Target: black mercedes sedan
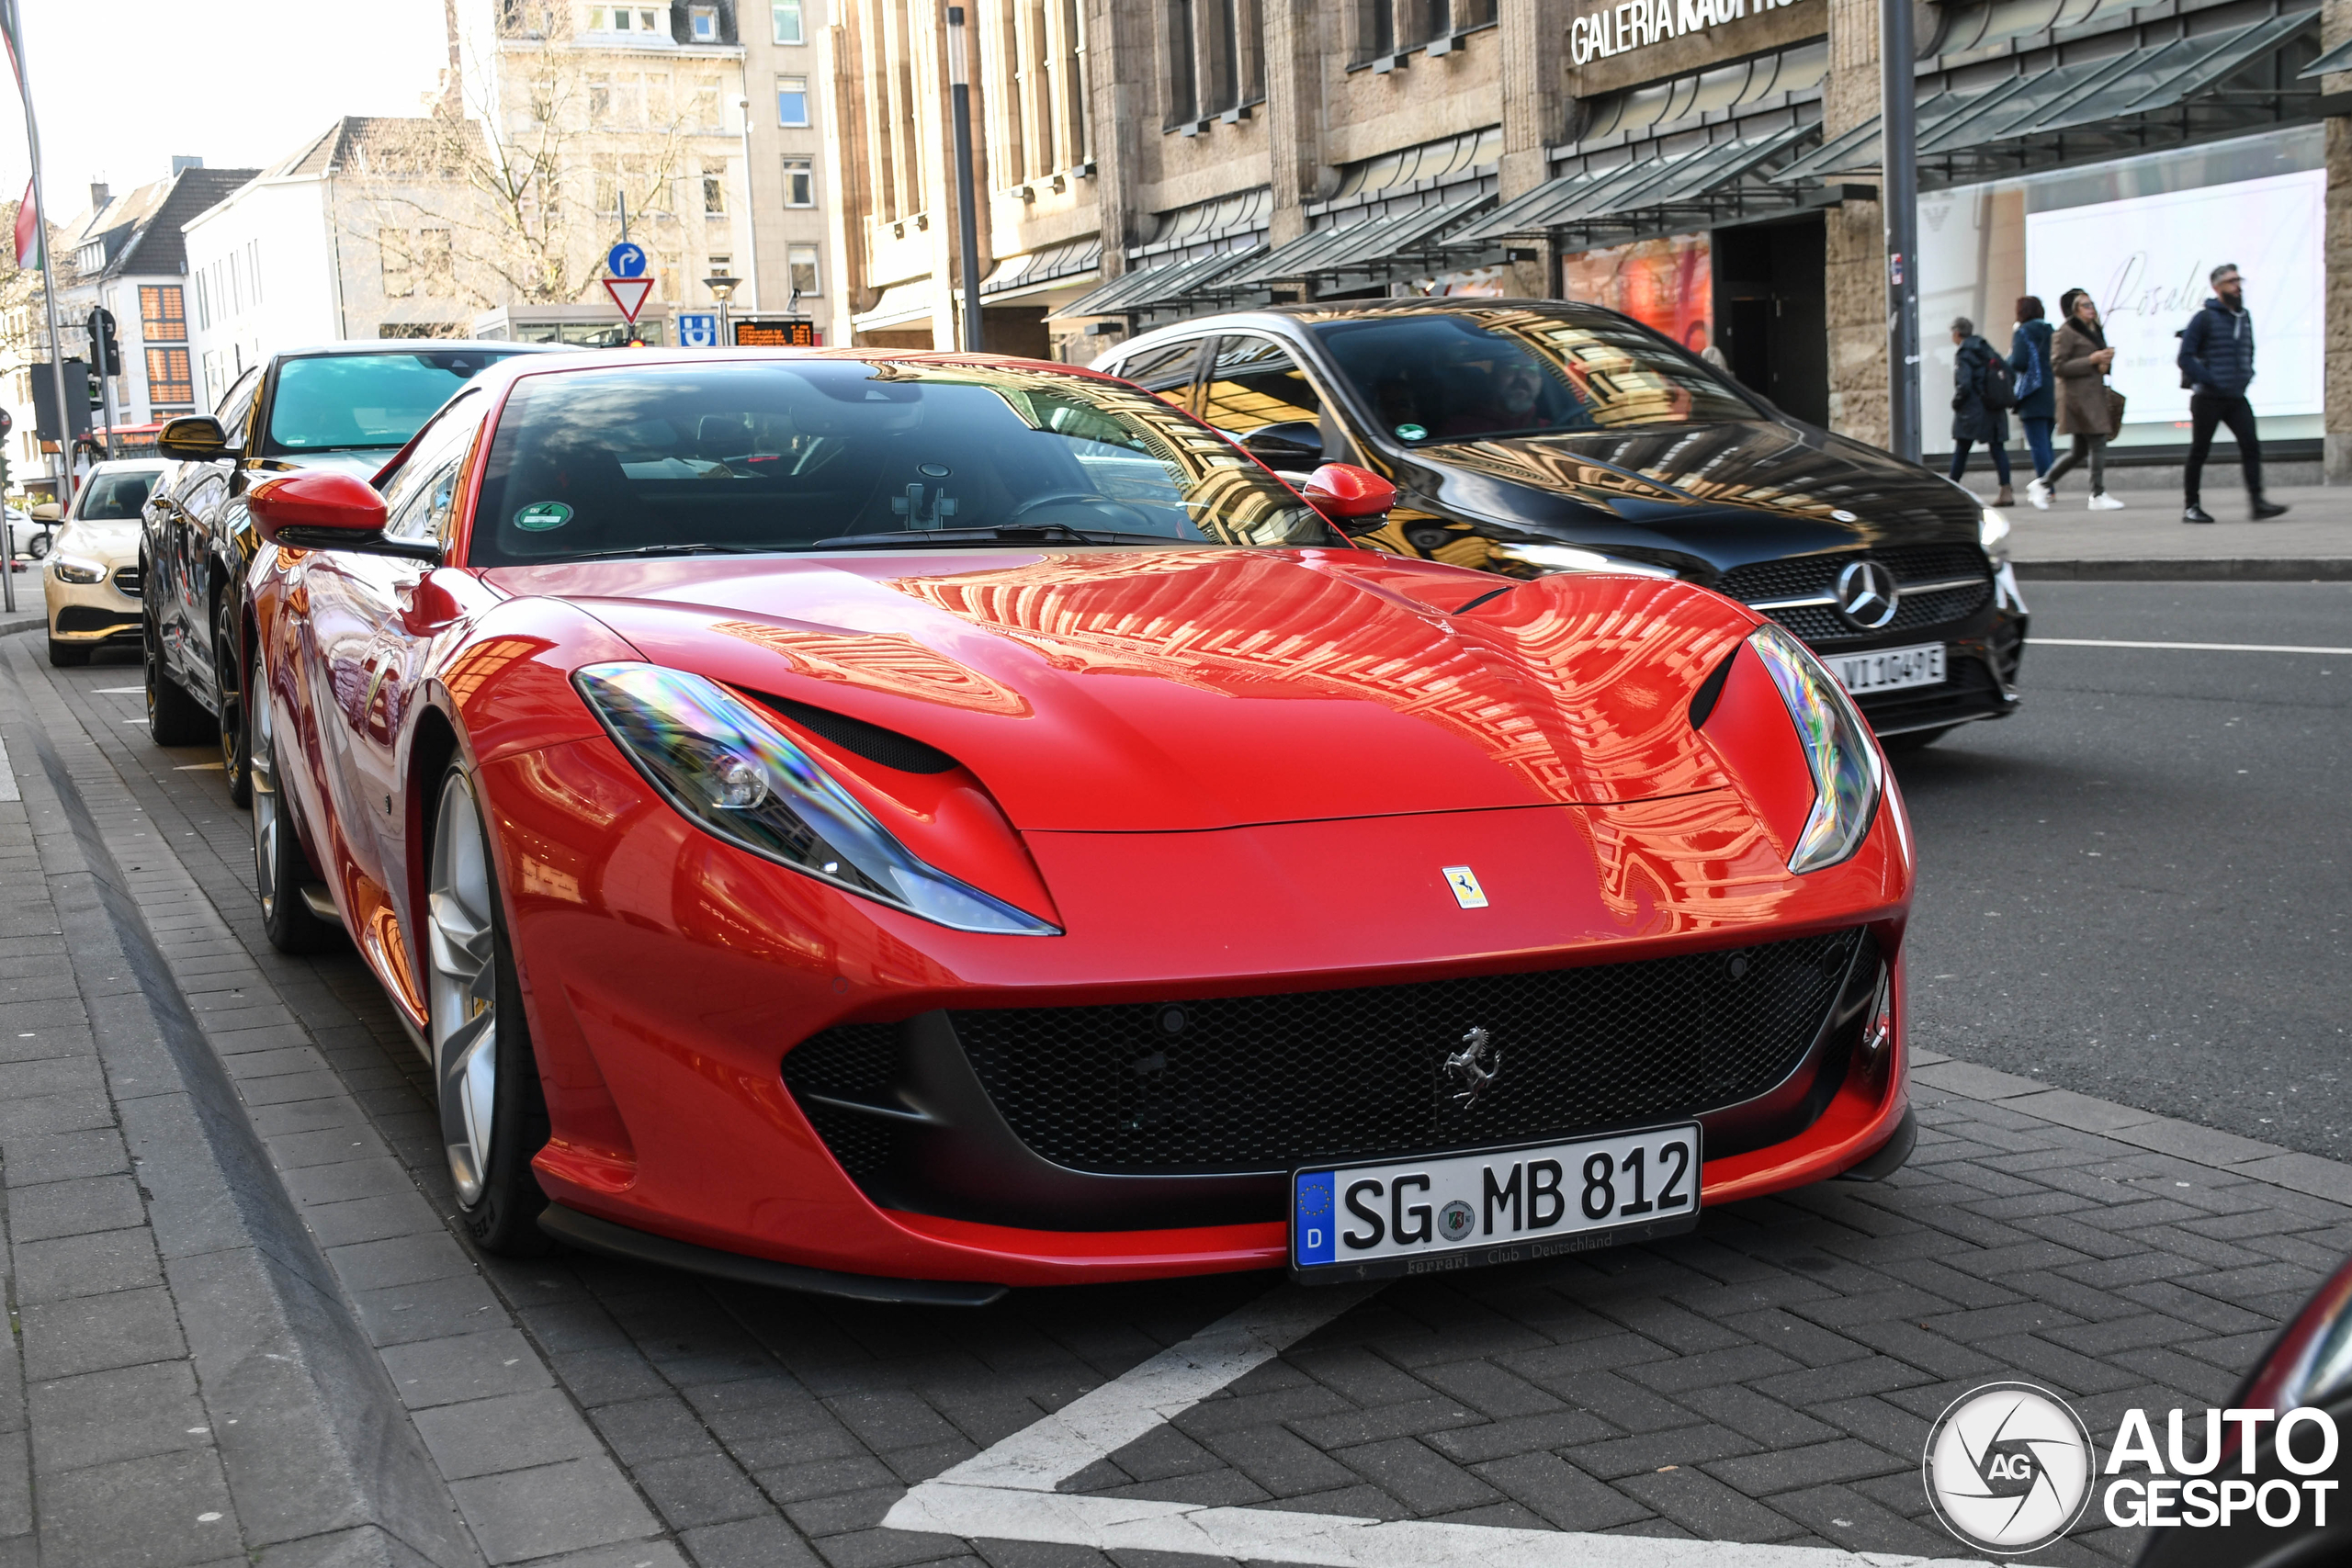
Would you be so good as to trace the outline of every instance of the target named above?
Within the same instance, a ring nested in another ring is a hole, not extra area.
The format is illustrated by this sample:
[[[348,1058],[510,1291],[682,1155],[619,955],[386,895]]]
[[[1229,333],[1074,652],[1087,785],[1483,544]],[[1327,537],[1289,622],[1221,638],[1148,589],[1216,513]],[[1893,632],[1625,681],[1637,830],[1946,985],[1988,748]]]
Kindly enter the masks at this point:
[[[1555,571],[1606,570],[1679,577],[1715,588],[1784,624],[1837,670],[1890,750],[1924,746],[1960,724],[2012,713],[2028,616],[2007,558],[2007,522],[1957,485],[1885,452],[1796,420],[1642,323],[1600,307],[1564,301],[1419,299],[1290,305],[1195,319],[1137,335],[1095,362],[1224,430],[1272,469],[1296,479],[1324,461],[1351,461],[1389,477],[1401,493],[1387,525],[1364,541],[1395,551],[1524,578]]]

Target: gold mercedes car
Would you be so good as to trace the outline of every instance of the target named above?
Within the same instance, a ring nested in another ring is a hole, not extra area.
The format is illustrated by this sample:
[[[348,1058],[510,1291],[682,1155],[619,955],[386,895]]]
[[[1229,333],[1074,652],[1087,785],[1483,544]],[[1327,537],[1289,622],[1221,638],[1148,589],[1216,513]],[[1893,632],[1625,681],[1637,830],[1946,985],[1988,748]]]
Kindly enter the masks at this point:
[[[48,656],[55,666],[85,665],[99,647],[137,648],[141,635],[140,547],[141,511],[150,493],[174,464],[158,459],[129,459],[98,463],[85,476],[41,572],[48,619]]]

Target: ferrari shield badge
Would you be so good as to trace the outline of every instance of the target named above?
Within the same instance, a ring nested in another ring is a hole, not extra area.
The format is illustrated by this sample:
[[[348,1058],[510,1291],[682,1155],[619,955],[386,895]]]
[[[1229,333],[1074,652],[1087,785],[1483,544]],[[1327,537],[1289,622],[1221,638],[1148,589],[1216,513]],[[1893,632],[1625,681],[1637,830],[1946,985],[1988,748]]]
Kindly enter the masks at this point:
[[[1482,908],[1488,906],[1488,900],[1473,869],[1465,865],[1443,868],[1443,875],[1459,906],[1464,909]]]

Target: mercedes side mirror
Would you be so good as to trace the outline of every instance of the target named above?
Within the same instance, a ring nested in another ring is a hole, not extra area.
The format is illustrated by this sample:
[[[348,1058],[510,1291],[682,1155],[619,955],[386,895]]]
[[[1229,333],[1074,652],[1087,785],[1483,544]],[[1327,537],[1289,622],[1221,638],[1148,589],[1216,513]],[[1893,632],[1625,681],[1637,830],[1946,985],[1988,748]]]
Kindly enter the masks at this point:
[[[35,504],[30,510],[29,515],[32,521],[46,525],[55,525],[62,520],[62,508],[58,502],[51,502]]]
[[[1265,425],[1250,433],[1239,443],[1244,450],[1272,469],[1296,469],[1311,468],[1322,463],[1324,446],[1319,426],[1313,421],[1292,421]]]
[[[185,415],[167,421],[158,433],[156,446],[160,456],[181,460],[204,461],[215,460],[231,456],[227,435],[219,421],[209,415]]]
[[[1306,500],[1343,533],[1354,537],[1372,533],[1383,526],[1396,502],[1397,490],[1389,480],[1363,468],[1344,463],[1330,463],[1317,468],[1301,490]]]
[[[254,486],[246,497],[247,509],[264,540],[288,547],[377,554],[438,563],[439,547],[432,542],[386,539],[383,531],[387,518],[384,498],[364,480],[340,472],[307,471],[272,477]]]

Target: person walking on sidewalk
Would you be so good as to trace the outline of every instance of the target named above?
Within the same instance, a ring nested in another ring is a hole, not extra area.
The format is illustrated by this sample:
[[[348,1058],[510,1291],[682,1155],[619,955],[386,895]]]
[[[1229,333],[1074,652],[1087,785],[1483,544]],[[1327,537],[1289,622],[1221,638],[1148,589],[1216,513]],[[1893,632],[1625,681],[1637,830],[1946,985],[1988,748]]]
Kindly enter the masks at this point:
[[[2285,513],[2287,506],[2265,499],[2260,447],[2247,390],[2255,376],[2255,339],[2251,317],[2245,301],[2242,275],[2234,265],[2223,264],[2209,275],[2214,293],[2183,331],[2177,361],[2190,389],[2192,437],[2185,471],[2185,524],[2211,524],[2216,521],[2200,504],[2201,478],[2217,424],[2227,424],[2238,446],[2253,518],[2260,521]]]
[[[1985,339],[1976,334],[1973,322],[1964,315],[1952,321],[1950,333],[1956,346],[1952,434],[1955,446],[1949,477],[1957,483],[1963,477],[1972,444],[1987,445],[1999,484],[1996,505],[2013,504],[2010,465],[2006,447],[2007,430],[2006,409],[2013,399],[2007,367]]]
[[[2017,400],[2016,411],[2030,455],[2035,478],[2046,477],[2053,459],[2052,434],[2056,416],[2056,391],[2051,370],[2051,345],[2054,330],[2045,318],[2045,308],[2040,297],[2029,295],[2017,299],[2009,364]]]
[[[2087,459],[2092,490],[2087,507],[2094,511],[2122,509],[2123,502],[2106,493],[2104,487],[2104,449],[2119,428],[2121,397],[2105,385],[2116,352],[2107,345],[2096,304],[2086,291],[2075,288],[2061,297],[2062,323],[2052,341],[2052,371],[2058,387],[2058,433],[2072,436],[2072,450],[2028,487],[2030,498],[2037,507],[2047,507],[2059,479]]]

